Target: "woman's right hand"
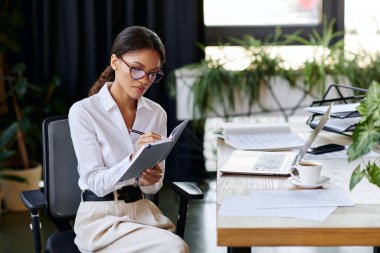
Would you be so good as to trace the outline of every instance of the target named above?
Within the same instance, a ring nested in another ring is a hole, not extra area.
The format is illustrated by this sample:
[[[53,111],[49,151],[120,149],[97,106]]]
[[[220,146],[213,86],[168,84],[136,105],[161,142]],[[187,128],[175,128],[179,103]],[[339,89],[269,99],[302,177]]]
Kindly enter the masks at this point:
[[[136,152],[135,152],[136,154],[143,145],[152,143],[156,141],[158,141],[162,139],[162,136],[160,134],[153,132],[146,132],[146,133],[140,136],[137,142],[138,144],[138,148]],[[134,155],[135,154],[132,154],[131,159],[132,160]]]
[[[160,134],[153,132],[147,132],[139,137],[138,142],[138,149],[140,149],[143,145],[148,144],[153,142],[158,141],[162,139],[162,136]]]

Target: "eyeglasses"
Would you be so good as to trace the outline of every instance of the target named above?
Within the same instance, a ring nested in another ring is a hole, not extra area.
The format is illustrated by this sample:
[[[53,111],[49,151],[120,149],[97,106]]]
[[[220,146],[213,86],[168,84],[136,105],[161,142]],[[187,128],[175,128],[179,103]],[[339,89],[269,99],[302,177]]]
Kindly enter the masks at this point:
[[[124,59],[120,57],[119,59],[128,67],[129,67],[130,71],[131,78],[135,80],[139,80],[147,76],[150,83],[155,83],[161,80],[161,79],[164,75],[162,71],[160,70],[156,72],[150,72],[148,73],[146,72],[142,69],[137,67],[133,67],[128,64]]]

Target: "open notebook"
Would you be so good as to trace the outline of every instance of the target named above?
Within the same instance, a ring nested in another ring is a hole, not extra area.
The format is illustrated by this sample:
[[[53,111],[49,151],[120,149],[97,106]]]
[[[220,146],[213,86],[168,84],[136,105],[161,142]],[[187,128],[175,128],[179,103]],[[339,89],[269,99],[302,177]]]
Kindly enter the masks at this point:
[[[235,150],[220,171],[224,173],[250,174],[273,175],[289,175],[291,168],[295,166],[303,157],[308,149],[309,149],[328,120],[330,116],[330,112],[333,104],[331,104],[305,143],[299,151],[300,152],[289,151],[291,152],[267,152],[257,151],[239,150]]]
[[[186,126],[189,120],[186,120],[174,128],[169,137],[159,141],[154,142],[150,144],[145,144],[134,156],[131,165],[125,169],[124,173],[120,177],[119,181],[121,181],[136,177],[138,177],[141,173],[143,171],[148,168],[153,168],[157,164],[165,160],[170,153]]]

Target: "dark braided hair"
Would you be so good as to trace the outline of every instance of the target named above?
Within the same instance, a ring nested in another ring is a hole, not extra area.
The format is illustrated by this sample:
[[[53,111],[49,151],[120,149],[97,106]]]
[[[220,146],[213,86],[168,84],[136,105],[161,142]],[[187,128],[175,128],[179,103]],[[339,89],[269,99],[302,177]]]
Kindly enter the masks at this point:
[[[160,39],[156,33],[144,27],[138,26],[132,26],[126,28],[118,34],[114,41],[111,51],[111,55],[114,54],[119,58],[125,53],[139,50],[144,49],[152,49],[158,52],[160,56],[162,65],[165,61],[165,49],[163,44]],[[96,94],[102,88],[105,83],[114,80],[115,76],[114,70],[109,66],[107,66],[98,79],[89,90],[89,96]]]

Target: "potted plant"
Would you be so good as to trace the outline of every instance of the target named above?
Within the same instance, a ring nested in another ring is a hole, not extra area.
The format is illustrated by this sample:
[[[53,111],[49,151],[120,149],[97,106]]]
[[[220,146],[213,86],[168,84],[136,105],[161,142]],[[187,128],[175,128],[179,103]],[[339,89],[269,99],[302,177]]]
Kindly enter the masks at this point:
[[[181,81],[186,79],[186,75],[190,76],[185,83],[192,81],[191,85],[186,84],[191,89],[188,93],[192,96],[193,112],[194,118],[204,118],[208,116],[219,116],[226,117],[234,115],[237,107],[246,106],[247,114],[252,113],[252,106],[257,105],[263,112],[271,110],[262,101],[266,94],[271,94],[268,98],[278,103],[285,94],[276,94],[278,86],[287,86],[291,89],[302,91],[304,97],[309,96],[314,99],[324,94],[326,85],[332,78],[336,84],[346,75],[352,74],[350,70],[345,71],[347,66],[353,68],[354,64],[347,65],[346,54],[344,47],[343,32],[335,32],[333,28],[335,20],[328,21],[324,16],[322,34],[314,29],[306,39],[298,35],[303,31],[297,31],[291,34],[283,34],[280,28],[276,29],[274,34],[269,35],[265,40],[259,40],[250,35],[246,35],[241,38],[230,38],[231,42],[245,49],[247,66],[240,71],[225,69],[228,60],[226,56],[216,59],[208,58],[198,63],[186,65],[176,71],[176,78]],[[313,58],[296,67],[292,67],[280,54],[275,53],[276,47],[297,44],[313,47]],[[174,89],[174,83],[169,83]],[[220,46],[229,46],[228,43]],[[276,109],[283,110],[280,106]],[[351,62],[355,63],[356,58]],[[183,90],[181,94],[185,94]]]
[[[6,162],[6,160],[14,154],[14,151],[10,150],[8,150],[7,145],[8,145],[10,141],[16,133],[17,129],[17,124],[13,124],[4,130],[0,137],[0,172],[8,168],[4,165]],[[25,182],[25,179],[17,176],[15,175],[9,174],[5,173],[0,173],[0,178],[0,179],[17,181],[18,182]],[[3,191],[0,183],[0,214],[1,212],[1,206],[3,195]]]
[[[369,152],[379,143],[380,137],[380,84],[374,80],[370,86],[367,94],[364,100],[360,104],[357,109],[361,116],[362,117],[360,123],[355,128],[352,138],[352,143],[348,150],[348,160],[351,161],[358,159]],[[373,161],[364,162],[356,167],[352,174],[350,182],[350,190],[352,190],[365,176],[369,182],[380,187],[380,170],[379,157]]]
[[[61,101],[53,98],[53,93],[59,84],[59,80],[55,77],[48,85],[34,85],[24,76],[25,64],[21,63],[14,66],[5,77],[6,104],[8,108],[8,112],[1,116],[0,131],[2,137],[1,142],[2,145],[0,151],[1,184],[4,194],[4,199],[5,207],[9,210],[15,211],[26,210],[19,198],[19,193],[25,190],[38,188],[42,170],[39,157],[41,156],[41,124],[43,119],[52,113],[62,113],[65,107]]]

